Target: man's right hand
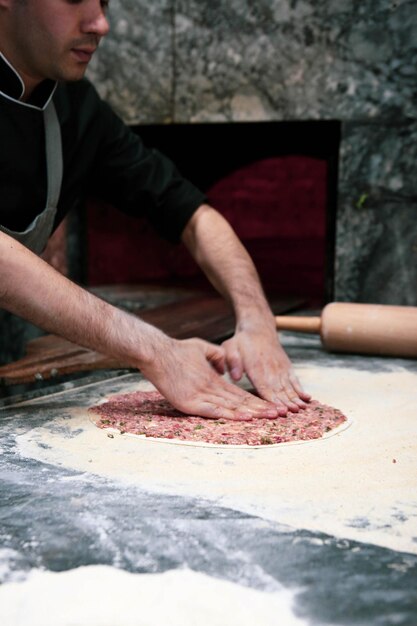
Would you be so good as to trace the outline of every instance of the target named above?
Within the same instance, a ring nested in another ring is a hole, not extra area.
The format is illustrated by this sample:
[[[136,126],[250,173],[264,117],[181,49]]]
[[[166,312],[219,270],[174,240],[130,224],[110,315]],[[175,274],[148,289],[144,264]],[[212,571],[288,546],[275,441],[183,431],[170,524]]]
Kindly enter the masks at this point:
[[[0,306],[26,319],[51,333],[59,335],[74,343],[108,355],[139,369],[175,407],[186,413],[214,418],[245,419],[264,416],[273,418],[277,416],[277,410],[272,403],[258,398],[228,382],[221,375],[225,366],[225,352],[223,348],[198,339],[178,341],[169,337],[158,329],[127,313],[99,299],[70,281],[42,260],[6,234],[0,232]]]
[[[253,418],[275,418],[279,414],[274,404],[261,399],[251,394],[226,380],[221,376],[225,368],[225,353],[223,348],[199,339],[175,340],[162,334],[160,338],[161,345],[155,346],[154,358],[145,365],[140,365],[140,369],[146,378],[151,381],[164,397],[175,407],[185,413],[210,418],[221,418],[233,420],[249,420]]]

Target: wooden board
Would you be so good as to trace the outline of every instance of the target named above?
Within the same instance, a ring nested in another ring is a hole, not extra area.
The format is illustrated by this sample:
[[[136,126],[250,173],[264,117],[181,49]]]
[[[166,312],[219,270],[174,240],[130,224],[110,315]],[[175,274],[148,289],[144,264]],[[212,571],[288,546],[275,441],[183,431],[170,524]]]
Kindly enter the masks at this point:
[[[6,385],[28,383],[78,372],[107,369],[121,369],[129,367],[126,363],[82,347],[54,335],[47,335],[30,341],[27,345],[26,356],[12,363],[0,367],[0,382]],[[179,339],[198,337],[213,342],[219,342],[232,335],[234,330],[234,315],[229,305],[221,297],[208,295],[199,296],[163,305],[152,309],[139,311],[141,319],[159,328],[172,337]],[[272,299],[271,306],[275,314],[287,312],[301,306],[302,302],[296,298]]]

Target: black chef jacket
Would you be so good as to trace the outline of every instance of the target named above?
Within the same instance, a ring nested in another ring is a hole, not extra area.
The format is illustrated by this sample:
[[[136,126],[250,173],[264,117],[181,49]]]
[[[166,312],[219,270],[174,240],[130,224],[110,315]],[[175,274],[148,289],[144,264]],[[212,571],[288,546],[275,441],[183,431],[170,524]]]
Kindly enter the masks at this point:
[[[47,192],[47,179],[43,115],[42,111],[52,96],[61,128],[64,171],[54,230],[70,210],[80,205],[88,194],[95,195],[131,215],[145,215],[164,238],[177,242],[192,213],[207,199],[200,191],[180,175],[171,161],[156,150],[146,148],[139,137],[124,124],[105,102],[101,100],[93,86],[86,79],[72,83],[57,84],[46,80],[36,88],[28,102],[20,102],[24,87],[20,77],[0,53],[0,224],[14,231],[23,231],[45,207]]]

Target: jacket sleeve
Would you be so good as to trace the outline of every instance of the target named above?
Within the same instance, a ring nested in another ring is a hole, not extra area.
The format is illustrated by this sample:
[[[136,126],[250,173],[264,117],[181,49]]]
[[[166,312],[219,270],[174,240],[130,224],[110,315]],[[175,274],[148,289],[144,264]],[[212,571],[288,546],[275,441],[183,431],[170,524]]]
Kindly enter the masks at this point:
[[[196,209],[207,200],[205,195],[181,175],[172,161],[157,150],[146,147],[138,135],[129,128],[112,110],[109,105],[100,99],[94,88],[90,85],[89,98],[95,99],[94,106],[89,108],[96,112],[90,123],[99,124],[99,138],[92,178],[92,184],[96,194],[127,214],[146,216],[161,236],[173,242],[178,241],[185,226]]]

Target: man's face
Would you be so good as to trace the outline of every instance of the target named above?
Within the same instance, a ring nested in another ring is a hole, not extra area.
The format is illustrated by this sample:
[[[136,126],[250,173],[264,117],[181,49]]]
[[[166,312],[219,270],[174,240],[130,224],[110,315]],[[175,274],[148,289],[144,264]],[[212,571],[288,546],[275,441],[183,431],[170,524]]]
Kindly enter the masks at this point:
[[[82,78],[93,53],[102,37],[108,33],[109,27],[106,15],[108,1],[98,0],[9,0],[9,18],[4,52],[22,76],[29,90],[46,78],[64,81],[78,80]]]

